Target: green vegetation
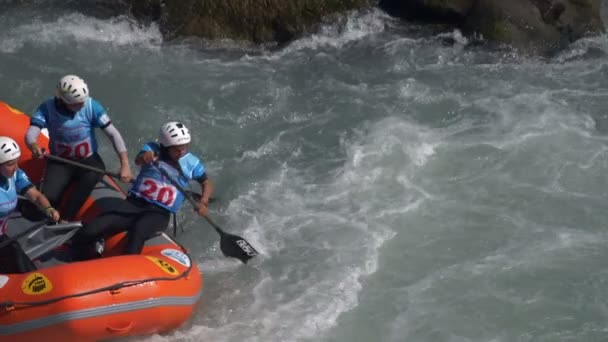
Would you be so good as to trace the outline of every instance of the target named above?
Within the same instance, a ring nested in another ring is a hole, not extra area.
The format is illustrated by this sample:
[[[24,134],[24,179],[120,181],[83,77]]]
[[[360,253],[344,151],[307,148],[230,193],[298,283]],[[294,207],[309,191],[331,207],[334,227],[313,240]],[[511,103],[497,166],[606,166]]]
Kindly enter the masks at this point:
[[[493,38],[494,39],[498,41],[503,41],[503,42],[511,40],[512,33],[512,29],[510,24],[503,20],[494,23],[493,28],[491,34]]]
[[[212,39],[229,39],[253,41],[257,43],[270,42],[286,42],[312,26],[319,23],[322,17],[339,12],[370,6],[376,1],[370,0],[192,0],[166,1],[161,8],[159,0],[130,0],[131,8],[136,17],[161,20],[161,26],[165,34],[170,37],[192,35]]]

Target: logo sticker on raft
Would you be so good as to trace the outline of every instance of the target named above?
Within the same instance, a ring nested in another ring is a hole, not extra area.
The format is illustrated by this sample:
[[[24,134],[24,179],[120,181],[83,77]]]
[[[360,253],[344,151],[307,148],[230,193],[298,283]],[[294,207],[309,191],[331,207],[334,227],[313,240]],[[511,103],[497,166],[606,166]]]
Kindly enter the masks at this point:
[[[23,282],[21,288],[24,293],[30,295],[38,295],[50,292],[53,288],[52,284],[48,278],[43,275],[39,273],[35,272],[26,277]]]
[[[184,253],[178,250],[174,249],[165,249],[161,251],[161,254],[173,260],[186,267],[190,267],[191,263],[189,257]]]
[[[0,275],[0,288],[4,287],[7,283],[9,281],[9,277],[4,275]]]
[[[167,273],[171,275],[176,275],[179,273],[175,267],[174,267],[169,263],[161,259],[155,257],[147,256],[145,257],[149,259],[150,260],[160,268]]]

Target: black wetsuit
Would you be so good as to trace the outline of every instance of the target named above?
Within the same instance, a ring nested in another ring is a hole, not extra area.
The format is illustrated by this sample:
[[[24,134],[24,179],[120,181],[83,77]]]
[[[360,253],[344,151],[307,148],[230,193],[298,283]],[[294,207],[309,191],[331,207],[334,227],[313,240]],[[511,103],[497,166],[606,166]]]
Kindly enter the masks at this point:
[[[69,221],[73,220],[80,209],[93,190],[95,186],[102,178],[104,174],[48,159],[46,165],[40,189],[43,194],[48,198],[52,206],[56,208],[60,208],[62,218]],[[86,158],[76,160],[80,163],[88,165],[96,168],[105,170],[105,166],[100,156],[96,153]],[[72,193],[68,197],[66,201],[65,206],[61,207],[60,205],[67,189],[70,184],[74,184]]]
[[[126,199],[118,202],[112,210],[102,213],[84,225],[74,238],[72,244],[77,259],[86,259],[94,255],[94,243],[101,238],[114,235],[122,231],[127,231],[127,242],[124,254],[140,254],[147,239],[166,229],[171,217],[171,211],[131,194]],[[159,155],[160,160],[170,160],[168,149],[162,146]],[[202,184],[208,178],[205,172],[201,177],[194,180]]]
[[[17,241],[13,241],[7,246],[0,249],[0,274],[25,273],[33,271],[37,269],[34,264],[26,254]],[[4,234],[0,236],[0,244],[9,239],[8,235]]]
[[[74,249],[76,259],[82,260],[89,258],[93,255],[93,251],[94,243],[98,240],[105,237],[114,235],[122,231],[127,231],[127,243],[123,254],[138,254],[142,251],[145,241],[156,234],[165,230],[169,223],[171,213],[167,210],[137,197],[131,195],[125,200],[120,200],[112,210],[102,213],[89,222],[84,224],[82,229],[74,237],[72,245]]]

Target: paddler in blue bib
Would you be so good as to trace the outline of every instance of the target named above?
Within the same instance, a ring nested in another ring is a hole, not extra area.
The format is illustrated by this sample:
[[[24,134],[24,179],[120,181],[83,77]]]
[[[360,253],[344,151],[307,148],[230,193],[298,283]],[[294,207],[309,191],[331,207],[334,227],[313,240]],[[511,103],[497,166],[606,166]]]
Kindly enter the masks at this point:
[[[179,191],[158,168],[162,168],[172,179],[177,181],[182,187],[187,188],[191,180],[195,181],[200,184],[202,191],[197,213],[202,216],[207,216],[209,199],[213,191],[213,186],[207,175],[205,166],[199,158],[188,151],[188,146],[191,141],[191,136],[189,130],[182,122],[168,122],[162,126],[159,133],[158,142],[152,142],[146,143],[136,157],[135,163],[142,168],[129,191],[127,199],[119,204],[110,211],[102,213],[84,225],[72,242],[77,252],[77,259],[85,259],[91,257],[95,241],[109,235],[113,235],[121,231],[127,230],[127,242],[124,254],[138,254],[142,251],[145,241],[156,234],[165,230],[169,223],[171,214],[179,211],[185,199],[184,194]]]
[[[90,97],[88,86],[80,77],[73,75],[67,75],[60,79],[54,97],[43,102],[32,116],[25,138],[26,144],[31,150],[35,157],[44,157],[44,151],[37,143],[37,139],[43,128],[48,128],[50,154],[61,158],[73,160],[100,169],[105,169],[105,164],[97,152],[98,144],[95,135],[95,128],[100,128],[112,142],[121,164],[120,171],[121,180],[126,182],[132,179],[126,147],[123,138],[111,121],[103,106],[97,101]],[[98,172],[88,170],[56,160],[48,159],[40,189],[49,199],[53,205],[58,207],[69,184],[74,184],[74,191],[70,195],[62,212],[65,219],[73,220],[92,191],[103,175]]]
[[[55,222],[60,219],[60,215],[58,211],[52,207],[49,201],[42,193],[38,191],[30,181],[25,173],[18,166],[18,160],[21,154],[20,148],[12,138],[0,136],[0,245],[6,245],[0,249],[0,274],[21,273],[26,273],[36,269],[35,265],[27,256],[17,241],[5,242],[11,238],[6,235],[9,218],[16,209],[18,201],[18,195],[24,196],[46,213],[49,218]]]

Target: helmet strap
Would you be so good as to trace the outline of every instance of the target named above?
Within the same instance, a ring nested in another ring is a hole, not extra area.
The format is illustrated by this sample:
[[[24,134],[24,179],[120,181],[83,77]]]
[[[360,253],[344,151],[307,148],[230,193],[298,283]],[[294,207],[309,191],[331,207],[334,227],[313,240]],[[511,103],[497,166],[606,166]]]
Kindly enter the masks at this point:
[[[159,159],[166,161],[171,160],[169,153],[168,148],[161,144],[160,146]]]

